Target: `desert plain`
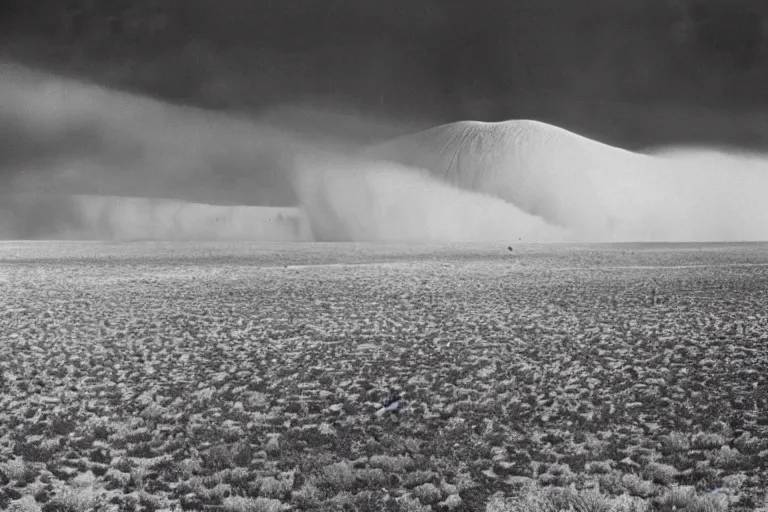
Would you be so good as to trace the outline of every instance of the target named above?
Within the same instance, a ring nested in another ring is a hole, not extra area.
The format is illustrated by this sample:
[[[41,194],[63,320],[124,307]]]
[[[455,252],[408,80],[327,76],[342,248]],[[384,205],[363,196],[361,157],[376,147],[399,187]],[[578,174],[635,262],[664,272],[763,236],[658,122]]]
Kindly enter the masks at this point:
[[[289,510],[493,511],[532,510],[754,510],[765,506],[768,483],[768,244],[567,244],[410,245],[330,243],[0,242],[0,509],[21,511],[154,510],[284,511]],[[382,411],[382,401],[393,394],[403,398],[397,412]]]

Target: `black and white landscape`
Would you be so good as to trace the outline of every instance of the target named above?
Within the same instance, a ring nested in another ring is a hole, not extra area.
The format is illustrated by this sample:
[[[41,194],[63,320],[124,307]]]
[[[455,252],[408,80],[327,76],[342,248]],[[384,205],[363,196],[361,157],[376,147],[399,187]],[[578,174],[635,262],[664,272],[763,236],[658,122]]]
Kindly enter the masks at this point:
[[[0,5],[0,459],[0,509],[17,512],[156,511],[563,511],[596,512],[768,510],[768,98],[768,8],[760,1],[690,0],[485,2],[248,2],[244,1],[10,2]]]

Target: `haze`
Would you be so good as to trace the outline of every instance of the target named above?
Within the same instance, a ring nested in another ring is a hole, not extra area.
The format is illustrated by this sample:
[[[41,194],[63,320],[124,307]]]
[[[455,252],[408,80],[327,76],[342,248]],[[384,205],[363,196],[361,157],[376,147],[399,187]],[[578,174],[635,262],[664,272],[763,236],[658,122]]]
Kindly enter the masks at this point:
[[[523,162],[498,160],[491,180],[479,170],[483,152],[463,164],[476,185],[449,182],[430,169],[372,156],[370,146],[395,140],[420,140],[419,127],[299,105],[284,105],[256,116],[234,116],[166,103],[7,64],[0,75],[0,131],[3,135],[0,234],[3,238],[32,238],[320,240],[429,242],[602,241],[719,241],[768,239],[768,203],[762,198],[768,187],[768,156],[761,154],[702,148],[668,147],[638,155],[565,132],[565,139],[533,141],[544,146]],[[416,144],[416,150],[428,154],[431,148]],[[513,194],[506,176],[515,177]],[[589,158],[574,161],[574,151]]]

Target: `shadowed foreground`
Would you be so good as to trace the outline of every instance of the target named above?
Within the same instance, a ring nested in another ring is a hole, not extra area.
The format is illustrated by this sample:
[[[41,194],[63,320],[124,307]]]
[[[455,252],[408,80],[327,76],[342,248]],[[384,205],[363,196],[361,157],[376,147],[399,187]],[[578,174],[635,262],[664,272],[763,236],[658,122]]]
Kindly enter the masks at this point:
[[[114,509],[142,503],[158,508],[253,510],[530,510],[534,499],[596,499],[669,509],[691,505],[751,510],[762,504],[768,480],[768,314],[768,246],[760,244],[568,246],[410,246],[335,244],[255,244],[0,242],[0,465],[0,509],[20,502],[110,504]],[[375,414],[391,391],[405,396],[400,414]]]

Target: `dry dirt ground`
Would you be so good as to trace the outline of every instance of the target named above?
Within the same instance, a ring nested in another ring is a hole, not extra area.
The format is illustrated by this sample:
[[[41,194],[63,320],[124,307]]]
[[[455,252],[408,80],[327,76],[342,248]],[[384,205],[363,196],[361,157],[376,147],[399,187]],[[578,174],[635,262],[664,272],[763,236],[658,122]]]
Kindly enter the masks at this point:
[[[247,511],[314,510],[567,510],[569,502],[577,510],[753,510],[763,505],[768,483],[768,244],[567,246],[558,245],[464,246],[410,246],[331,244],[245,244],[0,242],[0,509],[60,511],[165,509]],[[399,413],[381,412],[382,401],[391,393],[403,396]]]

